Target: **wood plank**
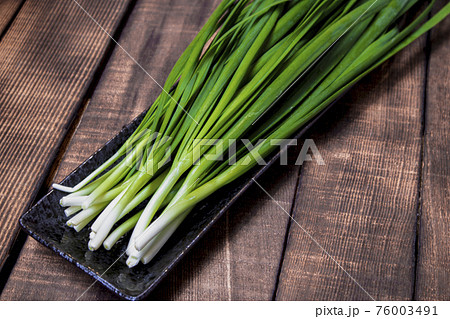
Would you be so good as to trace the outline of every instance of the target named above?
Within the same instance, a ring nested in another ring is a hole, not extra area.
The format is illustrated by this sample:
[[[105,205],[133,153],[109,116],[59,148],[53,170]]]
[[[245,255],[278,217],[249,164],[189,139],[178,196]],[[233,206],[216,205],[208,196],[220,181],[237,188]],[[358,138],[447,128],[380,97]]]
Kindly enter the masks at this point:
[[[423,38],[395,57],[356,86],[332,112],[312,136],[327,165],[321,166],[310,162],[305,164],[301,174],[293,216],[303,230],[296,223],[291,224],[276,296],[276,300],[370,300],[369,296],[360,288],[359,283],[376,300],[411,300],[414,281],[414,251],[421,139],[421,112],[424,76],[425,56],[423,50],[425,42]],[[306,233],[305,229],[331,256],[330,258]],[[356,284],[332,259],[336,260],[359,284]]]
[[[446,20],[431,31],[431,51],[429,63],[424,136],[422,194],[420,224],[419,228],[418,261],[416,279],[416,300],[450,300],[449,266],[450,262],[449,250],[450,244],[450,233],[449,229],[450,219],[449,211],[450,205],[450,171],[449,167],[450,157],[450,106],[448,102],[450,98],[450,68],[449,64],[450,48],[448,39],[450,32],[450,19]],[[448,1],[441,1],[437,9],[444,5]]]
[[[150,299],[159,300],[271,300],[277,277],[279,264],[282,255],[285,233],[289,217],[285,214],[279,212],[278,203],[286,210],[290,211],[297,182],[299,167],[294,165],[282,166],[275,164],[257,182],[276,199],[277,203],[270,199],[259,186],[253,185],[232,207],[222,219],[168,277],[166,281],[151,295]],[[298,149],[292,149],[292,156],[298,153]],[[295,158],[288,162],[295,163]]]
[[[109,42],[104,33],[73,2],[61,2],[29,0],[23,6],[12,25],[0,43],[0,106],[0,212],[0,269],[4,262],[18,229],[17,219],[31,203],[46,174],[84,95]],[[108,1],[81,1],[82,5],[111,32],[115,29],[128,4],[129,0],[121,0],[113,4]]]
[[[7,27],[11,24],[14,17],[17,13],[21,6],[24,1],[10,0],[0,0],[0,13],[1,11],[0,20],[0,37],[6,32]]]
[[[281,254],[288,217],[276,213],[276,204],[264,197],[259,187],[253,187],[214,228],[169,276],[161,286],[151,295],[149,299],[190,300],[271,299]],[[139,69],[120,48],[116,48],[93,95],[61,164],[56,180],[60,180],[119,130],[126,123],[146,108],[156,97],[160,88]],[[219,1],[175,1],[171,4],[159,1],[148,0],[138,2],[121,36],[121,45],[161,84],[176,60],[204,23]],[[4,300],[52,300],[61,299],[72,300],[77,298],[93,283],[92,279],[33,240],[28,239],[1,297]],[[288,209],[293,197],[299,168],[289,165],[288,169],[273,167],[260,182]],[[107,300],[117,298],[97,283],[84,294],[82,300]]]

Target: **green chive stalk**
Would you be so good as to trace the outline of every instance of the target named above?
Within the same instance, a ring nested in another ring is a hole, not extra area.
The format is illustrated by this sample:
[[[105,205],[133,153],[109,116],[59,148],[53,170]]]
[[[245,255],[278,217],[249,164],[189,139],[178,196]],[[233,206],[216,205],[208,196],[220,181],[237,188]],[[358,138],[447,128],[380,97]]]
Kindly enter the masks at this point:
[[[179,59],[168,76],[163,91],[149,109],[138,127],[113,156],[73,187],[54,185],[55,189],[70,193],[61,199],[70,226],[78,231],[92,223],[88,249],[97,250],[102,246],[108,250],[121,238],[130,233],[127,250],[129,267],[150,262],[198,203],[242,175],[279,147],[270,141],[290,138],[297,131],[361,78],[430,29],[450,13],[450,3],[425,23],[435,1],[431,2],[414,21],[402,28],[399,24],[400,18],[417,6],[418,0],[278,0],[224,0]]]

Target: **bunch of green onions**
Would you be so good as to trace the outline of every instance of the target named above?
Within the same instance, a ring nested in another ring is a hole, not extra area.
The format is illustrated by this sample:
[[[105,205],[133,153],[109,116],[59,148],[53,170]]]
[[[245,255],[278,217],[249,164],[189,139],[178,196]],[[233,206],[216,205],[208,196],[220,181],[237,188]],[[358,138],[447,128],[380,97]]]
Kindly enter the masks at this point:
[[[78,232],[92,221],[89,245],[89,250],[96,250],[102,245],[108,250],[125,234],[132,231],[127,250],[129,267],[150,261],[198,203],[225,185],[239,177],[280,146],[271,141],[289,138],[358,80],[438,23],[450,13],[450,4],[424,23],[433,6],[434,0],[408,25],[399,27],[400,18],[419,0],[303,0],[299,1],[277,0],[224,0],[176,63],[168,77],[163,91],[147,112],[139,126],[117,152],[76,186],[70,187],[54,184],[55,189],[71,193],[60,200],[67,216],[73,216],[66,223]],[[146,205],[143,210],[135,211],[142,202]],[[224,156],[232,149],[236,150],[231,157]]]

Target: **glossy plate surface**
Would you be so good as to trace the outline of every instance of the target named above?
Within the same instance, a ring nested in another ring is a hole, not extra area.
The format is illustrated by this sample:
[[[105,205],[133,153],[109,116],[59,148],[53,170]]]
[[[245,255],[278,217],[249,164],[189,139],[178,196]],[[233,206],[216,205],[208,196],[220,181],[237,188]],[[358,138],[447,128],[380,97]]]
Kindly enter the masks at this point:
[[[128,300],[139,300],[147,296],[187,252],[224,213],[232,204],[253,182],[263,172],[278,159],[280,152],[266,159],[268,165],[256,167],[243,176],[214,194],[196,207],[158,254],[153,261],[146,265],[141,264],[130,269],[125,265],[126,257],[124,253],[128,238],[122,238],[109,252],[102,248],[96,252],[92,252],[87,249],[89,234],[89,227],[85,227],[80,233],[76,233],[73,229],[66,226],[67,218],[58,202],[65,193],[53,189],[20,218],[20,224],[32,237],[81,269],[115,293]],[[62,185],[72,186],[76,184],[112,155],[135,129],[145,114],[141,114],[68,176],[62,181]],[[294,138],[300,138],[314,123],[325,112],[331,107],[331,105],[317,117],[302,129]]]

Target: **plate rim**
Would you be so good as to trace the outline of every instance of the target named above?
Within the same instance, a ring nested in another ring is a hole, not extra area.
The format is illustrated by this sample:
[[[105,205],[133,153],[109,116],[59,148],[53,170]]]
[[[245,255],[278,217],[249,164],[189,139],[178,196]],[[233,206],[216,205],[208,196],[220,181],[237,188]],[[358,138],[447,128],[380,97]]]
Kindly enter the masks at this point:
[[[29,235],[34,239],[86,273],[94,279],[94,283],[98,281],[105,287],[112,292],[122,298],[132,301],[142,300],[150,294],[184,257],[201,239],[234,203],[251,186],[255,183],[254,179],[258,178],[270,168],[278,159],[283,151],[281,150],[268,156],[267,164],[256,170],[257,166],[238,178],[242,178],[255,170],[256,172],[245,183],[239,190],[214,216],[196,235],[184,248],[168,265],[163,273],[159,276],[145,289],[137,295],[132,295],[122,291],[106,280],[102,278],[103,274],[99,274],[89,267],[81,263],[65,251],[60,249],[27,226],[26,221],[26,216],[32,213],[34,208],[38,206],[49,196],[56,190],[52,189],[45,195],[41,198],[19,218],[19,224],[25,231]],[[122,127],[122,129],[79,165],[61,181],[61,185],[72,176],[98,153],[115,140],[125,130],[143,118],[147,111],[146,110]],[[300,139],[329,109],[333,107],[348,90],[348,89],[321,111],[314,118],[309,121],[296,133],[292,139]]]

